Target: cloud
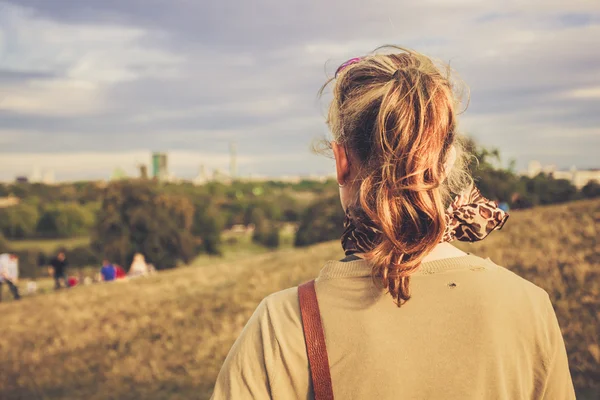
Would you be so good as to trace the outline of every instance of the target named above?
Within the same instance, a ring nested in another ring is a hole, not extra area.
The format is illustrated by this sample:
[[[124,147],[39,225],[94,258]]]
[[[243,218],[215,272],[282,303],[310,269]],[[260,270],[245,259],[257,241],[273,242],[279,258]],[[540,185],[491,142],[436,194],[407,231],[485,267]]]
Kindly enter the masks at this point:
[[[65,80],[44,80],[38,81],[32,80],[23,85],[4,88],[0,97],[0,110],[32,115],[49,115],[66,116],[90,114],[102,108],[103,104],[102,92],[85,81]]]
[[[30,80],[39,80],[50,79],[55,78],[55,75],[51,73],[38,71],[22,70],[0,69],[0,84],[10,84],[21,83],[26,82]]]
[[[154,76],[172,76],[182,58],[165,50],[145,47],[138,41],[147,34],[140,28],[97,25],[71,24],[67,25],[37,17],[32,10],[0,4],[0,53],[2,57],[0,64],[0,76],[20,78],[2,86],[0,94],[0,110],[32,115],[59,115],[68,116],[98,112],[108,107],[111,103],[105,96],[107,89],[113,84]]]
[[[575,89],[570,91],[566,93],[566,97],[574,98],[579,99],[600,99],[600,86],[593,87],[587,87]]]
[[[591,50],[600,47],[600,4],[594,0],[567,2],[557,0],[507,1],[501,5],[473,0],[429,0],[422,2],[380,0],[365,8],[341,0],[296,2],[271,0],[216,2],[192,2],[184,0],[53,0],[17,0],[0,3],[0,154],[0,170],[5,170],[4,154],[49,153],[48,157],[62,157],[65,152],[102,152],[107,155],[141,148],[221,154],[229,141],[237,141],[240,153],[264,162],[246,165],[272,175],[284,170],[309,173],[329,167],[326,161],[317,162],[308,150],[311,140],[326,133],[323,117],[327,99],[317,100],[317,89],[341,62],[388,42],[412,47],[451,64],[470,88],[471,105],[462,118],[463,129],[485,144],[496,147],[523,166],[533,157],[553,158],[549,162],[568,168],[572,163],[594,166],[597,128],[600,124],[598,88],[600,84],[600,53]]]

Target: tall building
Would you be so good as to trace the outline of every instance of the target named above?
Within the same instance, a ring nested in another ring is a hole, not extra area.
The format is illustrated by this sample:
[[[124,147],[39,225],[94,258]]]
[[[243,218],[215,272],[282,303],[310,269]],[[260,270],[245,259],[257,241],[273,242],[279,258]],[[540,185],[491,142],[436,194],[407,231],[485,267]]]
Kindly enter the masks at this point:
[[[564,179],[568,180],[575,186],[579,189],[583,188],[585,185],[591,181],[595,181],[600,183],[600,169],[595,169],[579,170],[574,166],[568,171],[553,171],[552,176],[556,179]]]
[[[42,179],[42,183],[46,184],[47,185],[51,185],[55,184],[56,180],[55,179],[55,175],[53,170],[46,170],[43,175]]]
[[[29,182],[34,183],[38,183],[42,181],[42,173],[40,169],[36,164],[33,168],[31,175],[29,177]]]
[[[199,169],[198,174],[193,180],[194,185],[202,185],[208,182],[209,180],[208,176],[205,169],[204,165],[200,165]]]
[[[162,181],[167,180],[169,176],[168,169],[168,161],[166,153],[153,153],[152,158],[152,164],[153,178]]]
[[[541,172],[542,172],[542,165],[539,161],[535,160],[531,160],[533,161],[530,161],[528,166],[527,175],[532,178],[536,176]]]
[[[589,182],[593,180],[600,182],[600,169],[591,169],[579,170],[573,165],[570,170],[560,170],[555,167],[557,166],[551,165],[543,166],[539,161],[533,160],[529,164],[527,175],[532,178],[540,173],[544,173],[549,175],[556,179],[564,179],[569,181],[580,190],[583,187]]]
[[[140,175],[140,179],[146,180],[147,178],[148,180],[148,168],[146,164],[138,164],[139,171]]]

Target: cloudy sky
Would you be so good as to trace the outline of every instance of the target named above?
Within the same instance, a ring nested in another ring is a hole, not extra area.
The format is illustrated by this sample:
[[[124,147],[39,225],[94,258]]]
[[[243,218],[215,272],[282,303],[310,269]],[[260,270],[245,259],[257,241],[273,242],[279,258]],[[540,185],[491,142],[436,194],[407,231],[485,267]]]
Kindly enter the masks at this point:
[[[471,103],[461,119],[461,129],[485,145],[498,147],[506,160],[514,158],[521,169],[532,159],[561,167],[600,168],[600,0],[509,0],[495,1],[457,0],[372,0],[358,3],[345,0],[24,0],[0,1],[0,180],[12,180],[16,174],[29,175],[34,168],[54,171],[57,179],[107,178],[116,166],[134,174],[136,163],[148,162],[152,150],[168,151],[171,171],[180,176],[192,178],[202,163],[208,168],[227,168],[229,141],[237,143],[240,173],[276,176],[298,174],[326,174],[332,169],[331,160],[310,154],[310,141],[325,134],[324,101],[316,100],[317,89],[342,61],[390,43],[413,48],[450,63],[471,89]]]

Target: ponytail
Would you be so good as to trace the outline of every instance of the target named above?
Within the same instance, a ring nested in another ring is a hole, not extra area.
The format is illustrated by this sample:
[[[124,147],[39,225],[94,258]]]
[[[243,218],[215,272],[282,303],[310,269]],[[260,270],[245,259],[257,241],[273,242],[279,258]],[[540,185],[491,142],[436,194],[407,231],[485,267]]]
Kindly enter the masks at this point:
[[[360,186],[356,202],[351,207],[356,208],[380,232],[372,247],[364,256],[371,263],[373,280],[389,292],[398,307],[410,298],[410,276],[420,265],[423,259],[441,241],[445,226],[445,204],[449,196],[449,187],[444,184],[446,176],[445,162],[453,145],[458,146],[455,133],[456,127],[455,101],[449,79],[441,74],[430,59],[412,51],[397,54],[368,56],[349,68],[338,77],[334,90],[334,98],[330,108],[328,122],[338,142],[342,143],[361,161]]]

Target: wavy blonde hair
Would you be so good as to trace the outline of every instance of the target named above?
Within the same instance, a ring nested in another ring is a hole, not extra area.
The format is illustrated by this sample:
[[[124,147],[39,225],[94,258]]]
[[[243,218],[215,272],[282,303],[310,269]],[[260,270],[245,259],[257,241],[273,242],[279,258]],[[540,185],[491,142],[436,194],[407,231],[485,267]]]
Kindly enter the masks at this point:
[[[431,59],[414,51],[397,47],[385,46],[394,53],[374,53],[347,67],[324,84],[319,93],[333,83],[333,99],[329,107],[327,122],[336,142],[345,146],[351,161],[358,161],[357,182],[360,186],[353,207],[360,207],[364,214],[382,232],[371,251],[363,256],[371,262],[373,279],[389,292],[398,306],[410,298],[410,276],[420,265],[423,259],[441,240],[445,229],[445,211],[452,193],[457,193],[473,183],[465,169],[465,154],[457,132],[457,109],[460,103],[456,85],[451,80],[449,67],[445,67],[445,75]],[[450,172],[445,171],[445,165],[452,145],[457,149],[457,158]]]

